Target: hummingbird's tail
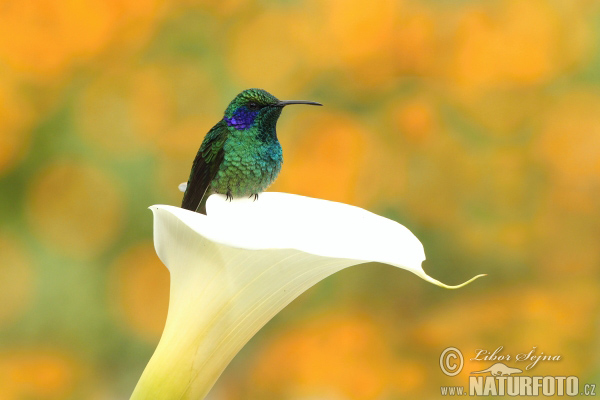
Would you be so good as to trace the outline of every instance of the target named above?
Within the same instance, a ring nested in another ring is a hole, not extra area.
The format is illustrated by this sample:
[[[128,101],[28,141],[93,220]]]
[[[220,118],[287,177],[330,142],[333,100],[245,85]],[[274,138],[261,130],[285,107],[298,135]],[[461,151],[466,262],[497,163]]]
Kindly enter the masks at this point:
[[[202,199],[196,210],[196,212],[201,213],[205,215],[207,214],[206,209],[206,204],[208,196],[205,193],[205,195]]]

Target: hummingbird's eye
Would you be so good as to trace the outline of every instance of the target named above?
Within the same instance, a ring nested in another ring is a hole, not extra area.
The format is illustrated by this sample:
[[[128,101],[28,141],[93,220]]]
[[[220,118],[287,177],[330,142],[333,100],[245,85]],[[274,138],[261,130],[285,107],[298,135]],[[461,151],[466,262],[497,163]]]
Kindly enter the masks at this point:
[[[260,109],[261,107],[260,105],[254,102],[251,102],[247,104],[247,108],[252,111],[256,111]]]

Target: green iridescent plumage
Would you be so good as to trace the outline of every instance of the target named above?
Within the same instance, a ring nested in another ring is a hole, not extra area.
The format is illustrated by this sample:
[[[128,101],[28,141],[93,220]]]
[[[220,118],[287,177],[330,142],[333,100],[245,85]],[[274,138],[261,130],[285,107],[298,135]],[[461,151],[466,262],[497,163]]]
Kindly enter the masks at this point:
[[[216,124],[206,135],[194,160],[182,203],[182,208],[205,213],[205,201],[211,193],[224,193],[230,198],[256,196],[265,190],[277,177],[283,161],[282,150],[276,134],[276,124],[284,106],[291,104],[305,104],[320,105],[319,103],[303,101],[281,101],[262,89],[248,89],[237,95],[227,108],[223,119]]]

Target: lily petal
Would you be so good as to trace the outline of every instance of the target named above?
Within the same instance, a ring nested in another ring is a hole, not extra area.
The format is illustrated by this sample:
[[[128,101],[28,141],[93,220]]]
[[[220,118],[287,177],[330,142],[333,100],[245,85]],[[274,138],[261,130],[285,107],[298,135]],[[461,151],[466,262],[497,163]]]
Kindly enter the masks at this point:
[[[339,203],[282,193],[263,193],[257,201],[239,199],[229,203],[223,195],[212,195],[207,202],[207,216],[172,206],[159,205],[150,207],[154,214],[154,242],[158,256],[169,269],[171,276],[171,295],[166,326],[158,346],[135,390],[132,399],[202,399],[230,361],[252,336],[285,306],[310,287],[332,274],[353,265],[374,261],[390,264],[410,271],[427,281],[446,288],[462,287],[482,275],[477,276],[460,285],[448,286],[427,275],[420,266],[425,257],[422,244],[407,228],[395,222],[359,208]]]

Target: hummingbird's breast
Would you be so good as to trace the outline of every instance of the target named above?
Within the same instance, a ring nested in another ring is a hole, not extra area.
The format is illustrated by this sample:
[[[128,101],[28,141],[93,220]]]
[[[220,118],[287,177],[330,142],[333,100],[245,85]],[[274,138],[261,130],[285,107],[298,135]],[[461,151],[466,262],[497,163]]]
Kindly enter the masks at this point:
[[[261,140],[256,137],[241,132],[229,136],[224,145],[224,158],[217,174],[211,185],[213,191],[219,193],[230,193],[235,197],[249,196],[263,192],[276,178],[280,171],[283,160],[281,145],[276,138],[267,141]]]

